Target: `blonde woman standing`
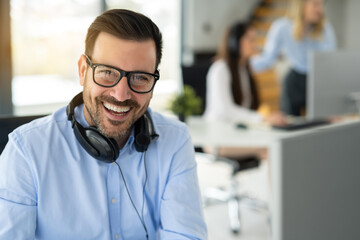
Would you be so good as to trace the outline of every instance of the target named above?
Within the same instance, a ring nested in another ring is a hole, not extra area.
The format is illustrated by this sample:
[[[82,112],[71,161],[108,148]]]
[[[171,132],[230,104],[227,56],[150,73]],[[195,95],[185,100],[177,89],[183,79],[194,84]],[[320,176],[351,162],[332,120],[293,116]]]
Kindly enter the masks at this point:
[[[301,111],[305,108],[306,100],[306,82],[308,70],[308,54],[313,51],[330,51],[336,49],[336,38],[331,24],[326,20],[324,10],[324,0],[293,0],[290,6],[289,11],[287,16],[274,21],[268,33],[262,54],[253,57],[250,62],[253,70],[258,72],[266,69],[272,66],[281,52],[289,62],[291,67],[283,82],[281,101],[281,108],[284,113],[295,116],[301,115]]]

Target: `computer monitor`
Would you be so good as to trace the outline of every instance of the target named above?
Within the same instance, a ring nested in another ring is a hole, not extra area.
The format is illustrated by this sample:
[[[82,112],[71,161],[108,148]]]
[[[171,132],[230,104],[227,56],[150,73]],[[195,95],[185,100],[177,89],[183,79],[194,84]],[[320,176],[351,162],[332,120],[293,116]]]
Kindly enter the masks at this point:
[[[14,116],[0,117],[0,155],[8,141],[8,134],[21,125],[22,125],[31,121],[37,118],[43,117],[45,115],[36,115],[32,116]]]
[[[332,116],[353,114],[359,111],[356,106],[356,101],[350,98],[353,93],[360,93],[360,52],[338,51],[332,52],[314,52],[310,55],[309,64],[309,72],[307,82],[307,106],[306,115],[308,120]]]
[[[360,178],[360,149],[359,145],[360,139],[360,120],[333,125],[329,125],[320,128],[293,133],[275,140],[272,146],[271,156],[272,196],[272,227],[273,239],[280,240],[315,240],[324,239],[328,240],[349,239],[360,239],[359,223],[360,213],[360,190],[359,186]]]

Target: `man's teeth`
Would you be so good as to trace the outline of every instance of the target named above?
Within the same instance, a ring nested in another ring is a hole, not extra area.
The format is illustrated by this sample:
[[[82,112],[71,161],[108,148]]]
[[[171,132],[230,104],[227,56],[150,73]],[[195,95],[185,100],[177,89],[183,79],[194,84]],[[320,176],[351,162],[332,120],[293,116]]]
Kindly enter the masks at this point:
[[[104,103],[105,108],[107,108],[109,110],[120,113],[128,112],[130,109],[130,107],[126,106],[122,107],[116,106],[106,103]]]

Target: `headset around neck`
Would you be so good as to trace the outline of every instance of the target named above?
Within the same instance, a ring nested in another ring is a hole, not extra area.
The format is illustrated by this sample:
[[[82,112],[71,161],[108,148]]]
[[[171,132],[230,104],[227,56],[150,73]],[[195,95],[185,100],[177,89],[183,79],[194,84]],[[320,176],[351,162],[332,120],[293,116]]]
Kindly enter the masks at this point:
[[[84,127],[76,120],[74,112],[76,107],[84,103],[83,100],[83,96],[82,92],[74,97],[68,105],[66,110],[68,118],[68,120],[72,122],[72,126],[75,135],[77,139],[83,148],[93,157],[98,160],[103,162],[110,163],[115,162],[119,155],[120,151],[117,143],[114,138],[110,138],[104,135],[95,127]],[[135,149],[139,152],[143,152],[147,150],[152,140],[156,140],[159,135],[155,131],[151,116],[147,110],[144,115],[137,120],[134,125]]]

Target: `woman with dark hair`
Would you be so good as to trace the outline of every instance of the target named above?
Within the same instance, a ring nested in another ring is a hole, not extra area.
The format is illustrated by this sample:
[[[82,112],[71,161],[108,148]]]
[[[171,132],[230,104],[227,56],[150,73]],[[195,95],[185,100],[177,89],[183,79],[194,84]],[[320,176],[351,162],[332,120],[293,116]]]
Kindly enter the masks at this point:
[[[207,91],[206,107],[204,117],[209,120],[221,120],[233,122],[256,123],[267,120],[273,123],[280,123],[284,121],[280,114],[273,115],[265,119],[256,111],[259,106],[259,100],[257,87],[251,72],[248,59],[256,53],[256,31],[249,24],[238,22],[231,27],[224,36],[222,43],[219,48],[214,62],[209,69],[207,76]]]
[[[256,84],[252,75],[249,63],[250,57],[256,53],[256,31],[249,24],[240,22],[233,25],[227,32],[224,37],[214,61],[207,74],[206,107],[204,114],[205,119],[214,121],[219,120],[230,122],[255,123],[266,121],[272,124],[280,125],[285,123],[285,119],[283,115],[278,113],[272,114],[267,117],[261,116],[257,111],[259,104],[259,98]],[[243,155],[255,154],[262,158],[266,157],[266,148],[244,148],[222,147],[217,150],[219,155],[227,157],[237,157]],[[205,151],[210,152],[214,150],[206,146]]]

